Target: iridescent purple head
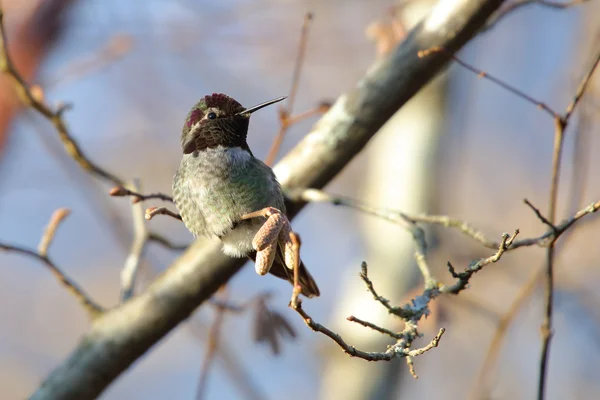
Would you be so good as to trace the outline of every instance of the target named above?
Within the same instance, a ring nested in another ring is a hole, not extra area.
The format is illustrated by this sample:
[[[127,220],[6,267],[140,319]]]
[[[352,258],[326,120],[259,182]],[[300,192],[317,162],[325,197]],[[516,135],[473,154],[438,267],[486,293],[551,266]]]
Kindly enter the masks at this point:
[[[187,154],[219,146],[248,148],[246,141],[250,114],[259,109],[285,99],[285,97],[280,98],[246,109],[238,102],[232,98],[223,94],[215,93],[205,96],[197,102],[187,115],[183,128],[181,139],[183,153]]]

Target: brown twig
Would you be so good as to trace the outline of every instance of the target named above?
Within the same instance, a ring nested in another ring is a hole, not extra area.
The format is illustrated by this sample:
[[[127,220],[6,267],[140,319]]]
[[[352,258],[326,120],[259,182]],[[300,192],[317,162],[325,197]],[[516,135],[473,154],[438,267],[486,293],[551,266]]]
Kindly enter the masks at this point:
[[[389,336],[393,338],[399,339],[402,337],[400,334],[396,333],[372,323],[358,318],[354,316],[350,316],[346,318],[348,321],[357,323],[358,324],[376,331],[385,335]]]
[[[121,33],[123,34],[117,34],[112,37],[101,48],[95,49],[92,53],[87,54],[71,63],[56,74],[54,80],[53,78],[44,83],[46,88],[55,89],[57,86],[72,82],[85,76],[93,72],[97,72],[103,69],[112,63],[123,58],[126,54],[130,52],[133,46],[134,39],[132,35]]]
[[[534,105],[538,108],[546,112],[554,118],[560,115],[549,107],[549,106],[542,102],[535,99],[522,91],[491,75],[486,72],[476,68],[445,49],[440,47],[419,51],[418,57],[423,58],[435,53],[442,53],[449,57],[466,69],[476,74],[478,77],[487,79],[492,82],[510,92],[530,103]]]
[[[311,202],[326,202],[352,208],[397,224],[410,230],[414,234],[414,223],[432,224],[455,229],[480,243],[487,248],[498,249],[500,243],[490,239],[482,232],[474,228],[468,222],[442,215],[430,215],[422,214],[414,215],[395,210],[375,207],[347,197],[332,195],[318,189],[299,189],[287,193],[289,198],[296,201]],[[591,204],[576,212],[573,216],[557,225],[555,230],[551,229],[539,236],[514,241],[506,251],[512,251],[518,248],[536,245],[542,247],[547,247],[549,242],[559,237],[575,223],[584,216],[597,211],[600,205],[600,201]]]
[[[155,207],[147,208],[145,212],[145,219],[150,220],[157,215],[166,215],[172,217],[181,221],[182,219],[181,215],[173,212],[163,206],[159,207]]]
[[[121,273],[121,302],[125,302],[133,296],[138,269],[142,261],[143,255],[149,238],[149,234],[145,222],[145,214],[141,203],[134,203],[132,206],[133,230],[133,239],[130,251],[127,258]],[[131,188],[136,191],[140,191],[140,183],[137,178],[131,185]]]
[[[540,268],[532,273],[530,277],[524,285],[515,299],[507,310],[498,321],[496,330],[488,348],[484,361],[476,379],[474,381],[470,396],[472,400],[487,398],[485,394],[492,369],[501,348],[501,345],[511,323],[525,303],[534,291],[537,285],[544,273],[544,269]]]
[[[175,251],[182,251],[188,248],[190,244],[175,244],[165,237],[154,232],[150,232],[148,240],[156,243],[162,246]]]
[[[318,323],[304,311],[300,298],[297,303],[296,307],[292,307],[302,318],[306,324],[311,330],[324,334],[338,344],[346,354],[369,361],[389,361],[397,357],[414,357],[425,353],[433,348],[438,346],[439,341],[445,330],[442,328],[429,344],[421,348],[413,350],[407,350],[416,336],[408,339],[406,334],[402,334],[396,343],[388,348],[385,352],[366,352],[358,349],[346,343],[340,335],[332,331],[326,327]]]
[[[225,313],[225,308],[218,307],[216,311],[213,323],[210,328],[206,345],[206,349],[202,364],[197,386],[196,396],[196,400],[202,400],[205,396],[206,390],[208,383],[208,375],[212,364],[216,357],[219,346],[219,341],[221,334],[221,329],[224,321]],[[226,300],[226,286],[223,286],[219,291]]]
[[[302,27],[298,49],[292,79],[291,87],[287,99],[287,103],[285,107],[282,106],[279,110],[280,128],[272,143],[271,147],[265,159],[267,165],[272,166],[278,153],[288,129],[290,125],[289,118],[292,112],[298,88],[299,82],[301,76],[311,23],[314,15],[309,11],[305,15]]]
[[[553,226],[556,219],[556,214],[560,173],[565,131],[576,107],[579,103],[595,70],[600,62],[600,51],[598,51],[595,56],[591,65],[582,79],[577,89],[574,97],[567,107],[564,115],[554,117],[555,125],[554,147],[552,161],[552,168],[548,212],[548,220]],[[546,259],[545,304],[545,315],[541,326],[542,342],[538,388],[538,400],[545,400],[545,394],[548,363],[548,358],[552,333],[553,304],[554,290],[554,277],[555,245],[557,238],[556,235],[550,243],[546,253]]]
[[[541,222],[548,226],[551,230],[555,232],[556,228],[553,223],[552,223],[542,214],[540,210],[531,203],[528,199],[524,199],[523,202],[532,209],[532,210],[536,215]]]
[[[361,272],[359,276],[362,279],[370,293],[372,294],[374,299],[381,304],[388,310],[390,314],[394,314],[401,318],[409,318],[411,314],[405,314],[403,307],[395,307],[391,305],[389,299],[386,298],[378,294],[374,287],[373,283],[368,276],[368,270],[366,262],[362,262],[361,267]]]
[[[38,252],[41,256],[46,257],[50,246],[54,238],[57,229],[61,222],[70,214],[70,210],[66,208],[62,208],[55,211],[52,215],[38,246]]]
[[[102,314],[103,308],[97,304],[72,280],[58,267],[54,263],[49,257],[47,253],[57,229],[60,224],[70,212],[66,209],[59,209],[53,213],[49,223],[41,240],[37,252],[20,246],[11,245],[0,242],[0,250],[13,252],[34,258],[42,262],[52,273],[55,277],[81,304],[93,320]]]
[[[224,371],[228,374],[233,386],[237,386],[240,398],[246,398],[252,400],[263,400],[265,397],[256,385],[249,373],[245,369],[243,364],[232,350],[233,346],[227,342],[228,338],[224,336],[219,339],[219,345],[216,351],[216,355],[220,358]],[[196,318],[192,318],[187,325],[192,333],[200,340],[204,342],[208,342],[209,329],[204,327],[200,320]]]
[[[67,153],[85,170],[95,176],[118,185],[123,185],[123,180],[92,162],[84,153],[70,133],[63,119],[63,114],[67,107],[62,106],[53,111],[44,101],[43,91],[37,85],[34,93],[31,86],[27,83],[14,66],[8,52],[6,41],[6,36],[3,21],[3,13],[0,8],[0,72],[4,73],[12,80],[23,103],[32,108],[52,123],[56,129]]]
[[[168,195],[161,193],[154,193],[146,195],[142,194],[137,191],[133,191],[124,187],[120,185],[113,187],[109,192],[109,196],[117,197],[132,196],[132,203],[136,203],[152,199],[159,199],[163,201],[167,201],[173,203],[174,201],[172,197]]]
[[[485,266],[499,261],[502,255],[508,250],[518,234],[520,230],[516,229],[512,235],[505,233],[502,236],[502,240],[496,253],[489,257],[472,263],[462,272],[457,272],[449,261],[447,265],[451,275],[458,280],[454,285],[442,287],[440,290],[445,293],[457,294],[466,288],[472,275],[481,270]]]

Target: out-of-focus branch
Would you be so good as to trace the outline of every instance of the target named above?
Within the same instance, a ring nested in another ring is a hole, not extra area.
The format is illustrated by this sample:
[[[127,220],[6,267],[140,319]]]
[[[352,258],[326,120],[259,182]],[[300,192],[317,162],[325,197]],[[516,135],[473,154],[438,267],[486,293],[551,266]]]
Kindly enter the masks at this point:
[[[137,191],[130,190],[123,186],[114,186],[109,192],[109,196],[117,197],[132,196],[132,203],[136,203],[152,199],[159,199],[163,201],[174,202],[172,197],[166,194],[159,192],[145,195]]]
[[[71,0],[48,0],[42,1],[38,0],[36,6],[32,8],[31,13],[18,23],[10,36],[13,43],[11,50],[11,57],[24,79],[30,80],[34,78],[47,52],[52,46],[65,27],[64,20],[64,15],[68,10],[70,5],[75,2]],[[13,118],[21,107],[15,95],[14,86],[9,80],[0,76],[0,152],[8,133],[8,129]]]
[[[238,387],[239,397],[251,400],[261,400],[266,398],[260,389],[253,380],[249,373],[245,369],[241,361],[233,349],[232,343],[228,342],[228,337],[224,335],[219,341],[219,345],[217,349],[216,354],[219,358],[223,366],[224,371],[228,374],[232,385]],[[208,339],[208,329],[204,328],[199,320],[195,319],[191,319],[187,326],[191,328],[192,333],[205,343]]]
[[[67,107],[62,106],[53,111],[44,101],[43,91],[39,88],[34,92],[31,87],[15,67],[9,55],[7,47],[5,31],[3,21],[3,12],[0,7],[0,71],[10,78],[17,89],[17,92],[25,106],[30,107],[36,111],[51,122],[57,131],[65,149],[70,156],[84,169],[90,173],[100,178],[118,185],[122,185],[123,181],[115,175],[102,168],[91,161],[84,153],[70,133],[63,118],[63,114]]]
[[[107,43],[71,63],[57,73],[55,78],[44,82],[44,86],[48,89],[54,89],[58,86],[67,84],[86,76],[94,72],[98,72],[114,62],[121,59],[132,50],[134,41],[133,36],[123,33],[112,36]]]
[[[57,210],[53,213],[44,233],[42,237],[38,246],[38,253],[42,256],[47,256],[48,250],[54,238],[57,229],[61,222],[70,214],[70,209],[62,208]]]
[[[292,77],[292,84],[287,99],[286,105],[279,108],[279,116],[280,128],[273,142],[265,159],[265,163],[270,166],[274,163],[289,128],[295,124],[310,117],[324,113],[329,109],[329,104],[323,103],[316,107],[300,114],[292,116],[293,108],[298,89],[300,79],[305,56],[310,25],[314,17],[312,12],[306,13],[302,27],[299,44]]]
[[[490,19],[485,28],[486,30],[490,28],[503,18],[517,10],[529,5],[537,5],[556,10],[564,10],[564,9],[580,5],[588,1],[588,0],[553,1],[545,0],[517,0],[510,2],[506,2],[504,6],[499,9]]]
[[[149,241],[162,245],[162,246],[175,251],[182,251],[189,247],[190,244],[177,244],[172,242],[168,239],[163,236],[153,232],[152,231],[149,235]]]
[[[37,252],[20,246],[11,245],[0,242],[0,250],[22,254],[36,259],[42,262],[65,288],[70,293],[77,299],[88,313],[92,319],[99,317],[103,312],[102,307],[97,304],[71,279],[50,259],[47,253],[60,223],[69,215],[69,209],[59,209],[53,213],[49,223],[45,230],[45,232],[40,241]]]
[[[137,272],[142,261],[144,251],[148,242],[149,234],[146,226],[145,217],[145,213],[143,209],[142,204],[135,201],[132,205],[133,233],[133,240],[132,245],[121,274],[121,302],[126,301],[133,296]],[[140,183],[137,178],[131,185],[131,188],[137,192],[140,190]]]
[[[473,386],[469,398],[473,400],[477,400],[482,398],[486,398],[486,392],[490,373],[493,365],[497,358],[501,345],[502,340],[507,332],[511,322],[515,317],[527,299],[531,296],[544,273],[544,268],[533,271],[530,277],[522,288],[517,296],[508,309],[499,320],[496,330],[488,348],[483,364],[477,376],[473,381]]]
[[[544,103],[532,97],[521,90],[479,69],[464,61],[455,55],[440,47],[436,47],[419,52],[419,57],[427,57],[434,53],[438,53],[445,54],[466,69],[476,74],[479,78],[483,78],[488,80],[528,102],[534,105],[539,109],[544,111],[554,118],[560,115]]]
[[[201,367],[200,374],[198,381],[196,393],[196,400],[200,400],[206,397],[205,396],[210,368],[216,357],[220,343],[221,331],[225,316],[225,308],[217,308],[213,323],[211,325],[206,343],[206,348],[205,353]],[[220,291],[225,297],[226,293],[226,286],[223,286]]]
[[[567,107],[564,115],[554,117],[555,126],[554,147],[552,161],[552,168],[547,221],[550,226],[554,225],[556,219],[560,173],[565,131],[569,123],[574,111],[584,94],[590,80],[600,61],[600,51],[599,49],[590,67],[582,79],[571,102]],[[554,265],[555,245],[557,238],[556,235],[550,243],[546,253],[547,262],[546,267],[545,296],[545,315],[541,326],[542,342],[538,388],[538,400],[545,400],[545,394],[548,359],[552,329],[554,286]],[[545,219],[540,218],[544,223]]]
[[[280,182],[287,189],[309,187],[321,188],[340,172],[344,167],[365,145],[388,119],[447,64],[448,58],[436,54],[421,60],[417,54],[419,50],[440,46],[455,52],[477,33],[491,13],[500,6],[502,0],[469,0],[460,2],[443,3],[415,28],[390,56],[377,62],[352,90],[341,96],[307,136],[274,168]],[[32,397],[36,399],[60,398],[65,399],[82,399],[95,398],[122,372],[215,292],[223,284],[241,268],[245,260],[228,258],[221,253],[221,243],[197,239],[180,258],[143,293],[120,306],[107,312],[97,320],[68,359],[56,368]],[[302,208],[302,204],[293,204],[289,209],[291,218]]]

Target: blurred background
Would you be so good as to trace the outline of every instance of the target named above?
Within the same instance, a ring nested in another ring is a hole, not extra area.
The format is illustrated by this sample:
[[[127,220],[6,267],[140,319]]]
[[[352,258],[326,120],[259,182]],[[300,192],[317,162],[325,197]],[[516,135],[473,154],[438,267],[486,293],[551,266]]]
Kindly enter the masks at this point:
[[[304,13],[314,12],[294,111],[303,112],[350,89],[376,59],[385,55],[435,3],[430,1],[300,1],[86,0],[2,0],[10,49],[22,75],[41,86],[49,104],[72,103],[73,109],[64,114],[73,135],[93,161],[127,180],[140,177],[143,192],[171,192],[171,180],[180,160],[179,134],[189,108],[204,94],[223,91],[247,106],[289,93]],[[438,348],[414,360],[419,380],[411,378],[403,361],[371,363],[347,357],[331,340],[310,331],[287,306],[290,286],[282,280],[257,276],[249,265],[231,281],[228,292],[231,301],[241,303],[268,289],[276,293],[269,305],[288,319],[298,334],[275,358],[267,347],[253,343],[251,315],[226,314],[222,334],[223,347],[212,368],[203,397],[213,399],[325,399],[466,398],[515,399],[534,397],[537,387],[543,296],[540,284],[521,302],[491,370],[484,377],[480,372],[498,323],[544,261],[544,249],[526,248],[507,255],[477,275],[459,296],[439,298],[422,329],[424,345],[442,326],[448,329]],[[546,229],[521,200],[526,197],[543,210],[547,209],[554,121],[529,103],[454,64],[402,109],[326,190],[351,196],[375,205],[404,211],[447,214],[468,221],[495,240],[519,227],[522,238],[538,236]],[[67,206],[73,213],[60,228],[50,252],[53,260],[105,307],[118,305],[120,274],[133,236],[130,199],[108,197],[109,186],[86,174],[65,152],[52,126],[32,110],[22,110],[9,81],[0,76],[0,241],[35,248],[53,210]],[[422,282],[413,261],[413,240],[403,228],[347,209],[316,203],[306,208],[293,223],[303,240],[303,259],[321,286],[322,297],[305,302],[306,311],[364,350],[383,351],[388,343],[383,336],[345,321],[349,314],[398,330],[402,328],[368,295],[357,274],[364,259],[381,294],[395,301],[405,301]],[[600,43],[600,3],[593,0],[564,10],[529,4],[504,17],[466,46],[460,57],[563,113]],[[90,325],[86,313],[39,262],[4,252],[0,253],[0,397],[11,400],[27,396],[67,356]],[[556,267],[555,334],[551,348],[548,395],[552,399],[600,399],[600,297],[595,284],[600,278],[597,217],[590,216],[560,244]],[[215,314],[207,306],[161,341],[104,392],[102,399],[195,399],[208,330]],[[559,202],[560,220],[599,198],[600,148],[600,76],[597,72],[567,134]],[[449,259],[457,268],[492,253],[456,231],[428,229],[429,261],[438,279],[451,281],[445,265]],[[279,128],[276,107],[255,114],[250,125],[249,144],[257,157],[264,158]],[[142,289],[179,254],[152,242],[145,253],[138,290]],[[192,237],[178,220],[156,217],[147,225],[177,243],[191,243]],[[300,141],[317,118],[294,125],[287,134],[280,156]]]

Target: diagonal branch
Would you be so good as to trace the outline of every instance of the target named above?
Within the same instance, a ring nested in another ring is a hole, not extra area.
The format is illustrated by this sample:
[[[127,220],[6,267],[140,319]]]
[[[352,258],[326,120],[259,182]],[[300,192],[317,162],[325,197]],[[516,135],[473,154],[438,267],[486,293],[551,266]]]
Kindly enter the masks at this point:
[[[100,178],[118,185],[122,185],[123,181],[115,175],[97,165],[89,159],[72,136],[69,131],[66,124],[63,119],[63,114],[67,107],[63,106],[53,110],[45,103],[41,89],[37,90],[33,92],[31,87],[20,74],[16,69],[9,56],[7,46],[3,20],[4,15],[0,5],[0,72],[4,73],[12,80],[16,87],[18,94],[25,105],[32,108],[51,122],[57,131],[66,151],[83,169]]]
[[[149,238],[149,234],[146,226],[145,213],[140,202],[132,203],[133,232],[133,240],[131,248],[121,273],[121,302],[127,301],[133,296],[138,269],[142,261],[143,255]],[[136,191],[140,191],[140,183],[137,178],[131,185],[131,188]]]
[[[22,254],[36,259],[42,262],[65,288],[70,293],[77,299],[88,313],[93,320],[98,317],[104,312],[103,308],[93,301],[78,284],[68,277],[48,256],[48,251],[60,223],[68,216],[70,210],[62,208],[54,212],[47,227],[40,241],[37,252],[20,246],[11,245],[0,242],[0,250]]]

